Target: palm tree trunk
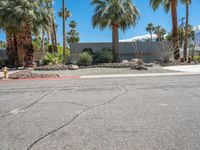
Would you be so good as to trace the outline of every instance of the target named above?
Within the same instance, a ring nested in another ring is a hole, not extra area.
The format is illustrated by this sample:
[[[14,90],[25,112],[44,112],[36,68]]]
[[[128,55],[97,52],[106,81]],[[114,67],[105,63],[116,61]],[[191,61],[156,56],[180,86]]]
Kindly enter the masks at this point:
[[[50,44],[50,34],[48,30],[47,32],[47,36],[48,44]]]
[[[150,31],[151,41],[152,42],[153,41],[152,32],[153,31]]]
[[[24,38],[23,47],[26,53],[25,58],[25,67],[34,67],[34,53],[32,41],[32,36],[31,27],[28,19],[29,18],[25,19],[25,25],[23,33]]]
[[[172,19],[173,35],[173,39],[174,55],[174,59],[178,60],[180,57],[179,42],[178,26],[177,13],[177,0],[171,0],[171,9]]]
[[[54,48],[57,53],[57,40],[56,27],[54,19],[53,21],[53,27],[54,41],[54,47],[56,48]]]
[[[53,28],[53,22],[51,25],[51,39],[52,49],[52,53],[55,53],[55,42]]]
[[[119,62],[120,61],[119,58],[119,40],[118,25],[116,24],[113,25],[112,34],[113,34],[112,37],[112,51],[114,58],[114,62]]]
[[[187,56],[188,42],[188,31],[189,17],[189,7],[188,0],[186,2],[186,22],[185,35],[184,49],[184,58],[186,62],[187,60],[188,57]]]
[[[63,64],[67,63],[66,62],[66,56],[65,52],[66,48],[66,28],[65,15],[65,2],[66,1],[62,0],[63,14]]]
[[[42,52],[45,52],[45,32],[43,28],[42,33]]]
[[[16,65],[17,63],[17,48],[16,50],[17,46],[15,45],[14,38],[14,34],[12,32],[6,31],[6,37],[7,45],[6,50],[9,61],[10,59],[11,65]]]

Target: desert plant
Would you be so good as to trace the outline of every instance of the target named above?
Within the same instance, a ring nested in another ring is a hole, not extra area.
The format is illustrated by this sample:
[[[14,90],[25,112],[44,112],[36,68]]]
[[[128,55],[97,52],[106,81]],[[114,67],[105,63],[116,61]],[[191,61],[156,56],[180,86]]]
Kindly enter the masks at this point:
[[[155,51],[154,52],[155,57],[159,58],[159,60],[164,62],[165,63],[169,63],[171,58],[172,58],[175,47],[172,45],[174,44],[168,41],[160,41],[158,45],[159,46],[159,50]]]
[[[111,49],[105,48],[101,49],[103,50],[98,51],[95,53],[94,54],[94,63],[111,63],[112,62],[114,57],[113,56]]]
[[[87,52],[84,52],[80,54],[80,58],[78,62],[78,65],[81,66],[88,66],[92,64],[93,60],[93,59],[92,55]]]
[[[56,55],[58,54],[52,53],[46,53],[46,54],[43,59],[43,64],[46,65],[54,65],[62,62],[63,61],[58,59],[60,58]]]
[[[93,51],[93,49],[89,48],[85,48],[80,52],[82,53],[86,52],[92,55],[94,54]]]
[[[193,58],[194,62],[196,62],[200,63],[200,56],[194,56]]]
[[[63,59],[67,59],[63,57],[63,49],[62,47],[58,45],[57,47],[58,49],[57,48],[58,52],[57,53],[53,53],[47,52],[43,59],[43,61],[42,59],[44,65],[53,65],[58,64],[63,62]],[[70,49],[66,49],[65,53],[67,57],[68,56],[70,55]],[[52,45],[49,45],[49,51],[51,51]]]
[[[135,41],[133,43],[132,41],[133,52],[133,56],[134,58],[138,58],[143,60],[144,58],[144,52],[139,50],[138,49],[138,43],[139,42]]]

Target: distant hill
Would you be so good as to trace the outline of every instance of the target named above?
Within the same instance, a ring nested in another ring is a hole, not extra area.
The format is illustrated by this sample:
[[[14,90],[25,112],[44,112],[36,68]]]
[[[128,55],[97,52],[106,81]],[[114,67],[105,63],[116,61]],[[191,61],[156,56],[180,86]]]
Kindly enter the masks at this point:
[[[147,35],[136,36],[132,38],[127,39],[123,39],[119,41],[121,42],[126,42],[141,41],[147,41],[145,40],[150,39],[150,35],[149,34],[145,34]],[[196,44],[200,49],[200,25],[193,28],[195,30],[196,34],[196,41],[197,39]],[[154,34],[153,37],[154,40],[158,37]]]

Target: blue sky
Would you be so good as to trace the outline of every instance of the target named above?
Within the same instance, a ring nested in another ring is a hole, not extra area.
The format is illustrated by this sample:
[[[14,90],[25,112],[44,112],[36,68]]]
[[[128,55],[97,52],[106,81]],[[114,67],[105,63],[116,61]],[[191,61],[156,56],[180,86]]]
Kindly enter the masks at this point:
[[[91,24],[91,20],[94,10],[94,9],[90,4],[90,0],[65,0],[66,2],[66,6],[72,13],[72,17],[68,18],[67,24],[71,21],[69,20],[75,20],[78,24],[78,30],[80,34],[81,43],[82,42],[110,42],[111,40],[111,31],[108,29],[101,31],[98,28],[94,29],[93,28]],[[146,25],[150,22],[151,22],[156,25],[160,25],[164,27],[167,31],[171,31],[171,17],[170,13],[166,15],[164,11],[161,6],[161,8],[155,12],[149,7],[149,0],[134,0],[133,2],[138,9],[140,10],[141,16],[139,21],[136,27],[132,28],[131,28],[124,33],[120,31],[120,39],[124,39],[131,38],[135,36],[147,34],[145,30]],[[194,26],[200,25],[199,8],[200,10],[200,0],[193,0],[193,2],[191,6],[190,7],[190,23]],[[58,25],[58,30],[57,32],[58,40],[61,44],[62,42],[62,20],[57,16],[57,12],[61,9],[62,3],[61,5],[62,0],[55,0],[54,7],[55,8],[56,22]],[[184,16],[185,16],[185,6],[179,4],[178,9],[178,17],[180,18]],[[0,35],[0,40],[4,40],[5,38],[5,34],[1,32]],[[67,30],[69,30],[69,27],[67,26]]]

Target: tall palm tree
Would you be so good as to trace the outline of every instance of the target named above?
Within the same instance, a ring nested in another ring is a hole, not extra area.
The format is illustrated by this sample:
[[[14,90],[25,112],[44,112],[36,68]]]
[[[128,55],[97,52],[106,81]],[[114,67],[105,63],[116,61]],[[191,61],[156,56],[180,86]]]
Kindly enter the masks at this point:
[[[151,43],[153,41],[153,37],[152,36],[154,28],[154,25],[151,23],[149,23],[146,28],[146,30],[150,35],[151,39]]]
[[[181,0],[182,3],[185,4],[186,8],[186,22],[185,31],[184,46],[184,58],[187,62],[187,54],[188,56],[187,52],[188,46],[188,41],[189,27],[189,5],[191,4],[192,0]]]
[[[78,43],[80,40],[78,31],[76,30],[77,26],[77,23],[73,20],[72,20],[69,25],[70,26],[70,30],[67,34],[67,39],[68,43]]]
[[[52,50],[54,53],[56,50],[56,53],[58,48],[57,47],[57,41],[56,26],[54,14],[53,4],[53,0],[45,0],[49,7],[48,6],[49,10],[49,14],[51,14],[52,18],[52,22],[50,27],[50,31],[47,32],[50,32],[51,36]]]
[[[111,28],[112,30],[112,48],[115,62],[119,61],[119,29],[123,29],[122,30],[124,33],[126,29],[131,27],[132,26],[136,25],[137,21],[139,17],[139,12],[137,8],[134,5],[131,0],[92,0],[91,5],[93,5],[95,8],[95,13],[93,16],[92,21],[93,27],[98,27],[102,30],[107,27]]]
[[[63,21],[63,62],[65,65],[66,61],[66,53],[65,55],[66,47],[66,40],[67,42],[66,37],[66,22],[67,18],[71,16],[71,12],[68,10],[67,9],[65,6],[65,2],[66,1],[62,0],[62,5],[63,7],[59,13],[58,12],[59,17],[62,17]]]
[[[153,30],[154,32],[157,36],[157,40],[160,41],[162,41],[164,38],[165,33],[166,35],[166,31],[163,27],[159,26],[156,26],[156,28],[155,26]]]
[[[23,65],[25,61],[25,66],[30,67],[34,66],[33,65],[33,52],[32,37],[32,33],[37,31],[42,27],[46,28],[48,25],[50,18],[49,14],[47,13],[43,7],[41,7],[43,4],[42,0],[28,0],[30,1],[24,0],[1,0],[0,3],[0,21],[2,18],[3,22],[1,25],[7,33],[8,44],[9,43],[14,43],[14,54],[17,53],[18,61],[18,65],[23,66]],[[13,35],[13,38],[8,37]],[[13,42],[10,41],[13,40]]]
[[[171,9],[172,23],[172,30],[173,38],[172,36],[173,40],[174,52],[174,57],[176,60],[180,58],[179,43],[178,25],[177,14],[177,8],[178,0],[150,0],[150,5],[153,9],[154,11],[161,5],[163,5],[165,10],[168,13]]]

